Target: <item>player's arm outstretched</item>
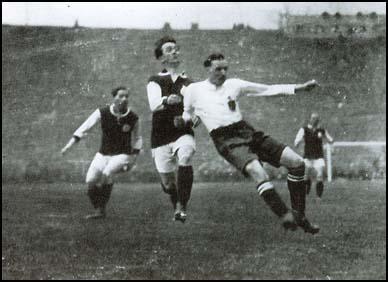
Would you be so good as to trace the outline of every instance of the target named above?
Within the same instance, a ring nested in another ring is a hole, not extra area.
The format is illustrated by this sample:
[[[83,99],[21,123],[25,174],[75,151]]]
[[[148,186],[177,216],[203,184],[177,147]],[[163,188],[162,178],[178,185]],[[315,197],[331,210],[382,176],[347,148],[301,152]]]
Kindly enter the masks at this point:
[[[296,84],[295,88],[295,92],[304,91],[309,91],[313,89],[319,85],[317,81],[313,79],[314,80],[310,80],[302,84]]]
[[[80,139],[84,137],[88,131],[94,127],[100,120],[101,118],[101,114],[98,108],[97,110],[93,112],[83,124],[74,132],[72,137],[66,145],[62,148],[61,153],[63,155],[76,143],[78,143]]]
[[[271,96],[285,94],[291,95],[301,91],[309,91],[318,86],[317,80],[311,80],[301,84],[281,84],[271,85],[261,84],[244,81],[242,81],[241,94],[246,94],[250,97],[263,96]]]

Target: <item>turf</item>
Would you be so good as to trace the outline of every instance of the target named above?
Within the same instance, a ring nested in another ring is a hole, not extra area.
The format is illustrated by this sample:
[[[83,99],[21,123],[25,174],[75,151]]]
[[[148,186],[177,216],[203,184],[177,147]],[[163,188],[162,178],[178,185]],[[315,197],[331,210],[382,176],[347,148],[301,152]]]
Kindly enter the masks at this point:
[[[301,230],[294,232],[284,232],[278,221],[255,192],[251,183],[195,183],[186,224],[172,221],[173,212],[167,197],[161,190],[158,184],[116,184],[108,208],[108,217],[102,220],[88,221],[83,217],[91,211],[84,185],[64,183],[44,184],[2,184],[2,279],[9,279],[386,279],[386,194],[385,181],[358,181],[338,180],[325,189],[323,200],[319,202],[313,192],[308,197],[307,213],[310,219],[321,226],[321,232],[314,236],[305,233]],[[277,189],[288,203],[289,199],[285,182],[275,182]]]

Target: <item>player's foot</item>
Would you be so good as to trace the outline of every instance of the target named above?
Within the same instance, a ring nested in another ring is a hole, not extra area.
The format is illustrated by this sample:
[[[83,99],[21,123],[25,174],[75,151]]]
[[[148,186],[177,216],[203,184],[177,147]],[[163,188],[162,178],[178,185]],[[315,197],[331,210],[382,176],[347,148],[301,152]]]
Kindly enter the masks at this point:
[[[183,223],[185,222],[187,216],[186,212],[182,211],[177,211],[174,213],[174,217],[173,220],[175,221],[179,221]]]
[[[312,224],[311,224],[305,216],[301,216],[303,217],[297,217],[296,220],[299,227],[301,227],[304,231],[304,232],[312,234],[317,234],[320,230],[319,226]]]
[[[181,215],[180,215],[182,223],[183,222],[185,221],[187,217],[187,213],[185,211],[181,211]]]
[[[105,218],[106,216],[106,215],[105,211],[99,210],[98,210],[93,214],[87,215],[85,218],[88,220],[94,219],[98,219]]]
[[[295,231],[296,230],[298,226],[294,216],[292,212],[290,211],[289,210],[282,218],[282,226],[287,230]]]

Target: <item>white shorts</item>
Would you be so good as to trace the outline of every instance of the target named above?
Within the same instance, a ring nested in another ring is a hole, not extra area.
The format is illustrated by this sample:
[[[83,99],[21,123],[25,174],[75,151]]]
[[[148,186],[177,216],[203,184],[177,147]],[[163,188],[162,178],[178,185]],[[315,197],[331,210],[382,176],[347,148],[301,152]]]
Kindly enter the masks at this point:
[[[184,146],[190,146],[195,152],[196,148],[195,140],[193,136],[188,134],[182,136],[175,141],[165,145],[152,149],[152,156],[154,159],[157,171],[160,173],[168,173],[172,172],[176,170],[177,162],[176,151],[177,153],[178,149]]]
[[[131,169],[135,163],[135,155],[122,154],[110,156],[101,154],[102,153],[97,152],[88,170],[86,177],[86,182],[88,183],[94,181],[98,182],[100,177],[104,173],[110,175],[121,172],[127,171]]]
[[[316,170],[323,169],[325,167],[325,163],[324,158],[320,158],[318,159],[304,159],[305,165],[307,169],[310,168],[314,168]]]

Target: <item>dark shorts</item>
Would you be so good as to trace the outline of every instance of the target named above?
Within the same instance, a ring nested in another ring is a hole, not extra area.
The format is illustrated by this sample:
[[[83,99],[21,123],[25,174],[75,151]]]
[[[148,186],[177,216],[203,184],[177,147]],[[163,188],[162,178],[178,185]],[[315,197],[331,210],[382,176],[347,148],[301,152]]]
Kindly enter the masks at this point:
[[[281,143],[260,131],[256,131],[254,128],[244,121],[241,121],[225,127],[221,127],[210,132],[210,135],[219,153],[229,162],[246,175],[245,170],[246,165],[253,160],[257,159],[262,162],[266,162],[276,167],[280,167],[280,161],[281,155],[286,145]]]

